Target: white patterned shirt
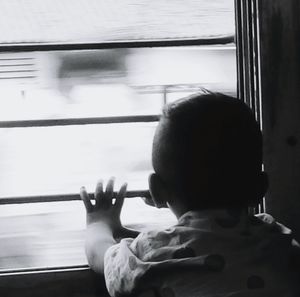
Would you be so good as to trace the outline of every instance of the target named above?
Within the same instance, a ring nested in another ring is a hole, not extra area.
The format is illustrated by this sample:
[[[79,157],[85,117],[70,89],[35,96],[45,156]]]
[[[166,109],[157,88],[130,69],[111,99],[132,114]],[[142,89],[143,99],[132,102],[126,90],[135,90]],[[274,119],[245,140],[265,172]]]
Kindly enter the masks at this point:
[[[293,296],[292,287],[293,276],[289,268],[292,237],[291,230],[276,222],[270,215],[264,214],[256,216],[249,216],[245,213],[237,212],[230,210],[207,210],[205,211],[191,211],[186,213],[179,219],[178,224],[168,229],[152,231],[142,233],[135,239],[124,239],[109,249],[105,254],[104,269],[106,285],[111,296],[169,297],[265,297],[272,296],[288,297]]]

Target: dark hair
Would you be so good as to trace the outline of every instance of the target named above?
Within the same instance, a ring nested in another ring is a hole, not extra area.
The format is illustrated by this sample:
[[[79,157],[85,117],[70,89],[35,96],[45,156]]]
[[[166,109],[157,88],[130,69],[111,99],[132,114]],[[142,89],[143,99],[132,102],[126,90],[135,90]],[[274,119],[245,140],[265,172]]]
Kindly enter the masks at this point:
[[[245,193],[261,172],[262,160],[262,135],[259,126],[251,109],[240,100],[220,93],[205,93],[191,96],[167,105],[164,109],[153,143],[153,154],[152,159],[155,172],[167,183],[171,184],[177,191],[182,191],[191,207],[198,207],[197,196],[200,192],[206,200],[201,199],[201,205],[206,204],[206,207],[220,207],[241,204],[248,204],[250,200],[257,198]]]

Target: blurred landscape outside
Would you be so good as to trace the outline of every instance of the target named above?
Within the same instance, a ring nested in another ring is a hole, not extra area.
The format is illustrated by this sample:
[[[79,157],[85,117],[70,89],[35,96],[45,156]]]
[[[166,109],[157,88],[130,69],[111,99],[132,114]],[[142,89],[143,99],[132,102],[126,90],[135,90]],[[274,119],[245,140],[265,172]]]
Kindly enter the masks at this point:
[[[164,104],[205,89],[236,95],[236,60],[235,45],[226,45],[182,47],[40,52],[15,53],[5,52],[0,54],[0,122],[9,121],[101,117],[137,115],[159,115]],[[147,179],[151,169],[151,145],[156,123],[124,123],[44,127],[10,128],[0,128],[0,197],[8,197],[78,193],[80,186],[85,185],[89,191],[93,191],[97,180],[101,178],[106,180],[111,176],[117,177],[117,188],[124,180],[129,183],[128,190],[147,190]],[[10,205],[0,205],[0,270],[42,267],[51,267],[86,264],[83,245],[85,222],[83,204],[79,201]],[[165,227],[175,223],[175,217],[166,209],[155,209],[145,205],[140,198],[126,200],[121,221],[126,225],[142,230],[152,227]],[[210,9],[217,12],[215,18],[209,17],[213,24],[219,16],[228,18],[227,11],[233,17],[231,1],[215,1],[213,6],[209,1],[202,1],[203,15],[209,16]],[[146,22],[155,24],[155,20],[149,18]],[[124,25],[123,32],[131,31]],[[4,0],[0,0],[0,6],[4,7]],[[193,1],[189,1],[194,5],[201,5]],[[176,34],[168,31],[163,34]],[[120,34],[123,39],[128,35]],[[230,30],[233,35],[234,25]],[[15,0],[9,3],[19,2]]]

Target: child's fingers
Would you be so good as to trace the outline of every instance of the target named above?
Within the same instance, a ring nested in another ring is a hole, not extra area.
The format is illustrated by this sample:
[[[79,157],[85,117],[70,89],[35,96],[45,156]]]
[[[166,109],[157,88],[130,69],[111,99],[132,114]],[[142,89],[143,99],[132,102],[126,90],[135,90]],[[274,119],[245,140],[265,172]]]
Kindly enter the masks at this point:
[[[83,201],[84,204],[87,212],[89,213],[90,212],[93,210],[93,206],[90,200],[90,198],[85,188],[86,187],[81,187],[80,192],[80,196]]]
[[[96,186],[95,193],[95,205],[98,206],[100,205],[102,197],[103,197],[103,180],[99,180]]]
[[[114,206],[114,210],[118,213],[120,213],[123,205],[127,189],[127,183],[124,183],[121,187],[117,195],[116,200]]]
[[[115,179],[114,177],[111,177],[108,182],[106,187],[105,196],[104,194],[105,198],[105,199],[109,200],[110,200],[110,202],[113,197],[113,191]]]

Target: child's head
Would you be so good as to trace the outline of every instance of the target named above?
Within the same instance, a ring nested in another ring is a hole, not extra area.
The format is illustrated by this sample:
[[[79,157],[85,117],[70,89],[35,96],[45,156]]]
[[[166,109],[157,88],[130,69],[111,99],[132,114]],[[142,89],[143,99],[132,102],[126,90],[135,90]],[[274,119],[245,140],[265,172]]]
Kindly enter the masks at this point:
[[[263,196],[267,186],[266,178],[262,171],[262,135],[258,124],[251,110],[240,100],[218,93],[207,93],[196,95],[177,101],[166,106],[154,136],[152,158],[155,174],[150,176],[150,190],[153,198],[158,205],[167,202],[171,204],[179,204],[187,210],[211,208],[242,207],[257,203]]]

